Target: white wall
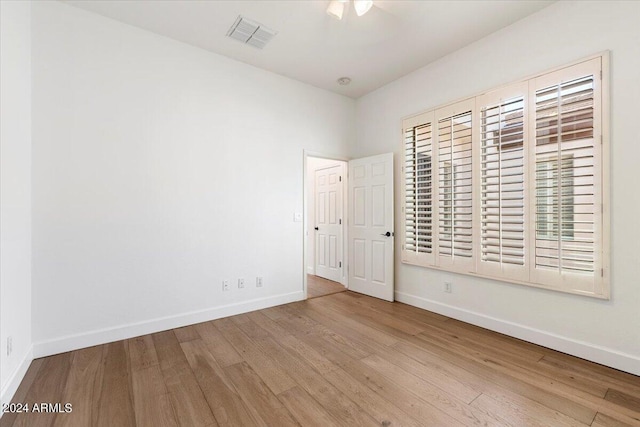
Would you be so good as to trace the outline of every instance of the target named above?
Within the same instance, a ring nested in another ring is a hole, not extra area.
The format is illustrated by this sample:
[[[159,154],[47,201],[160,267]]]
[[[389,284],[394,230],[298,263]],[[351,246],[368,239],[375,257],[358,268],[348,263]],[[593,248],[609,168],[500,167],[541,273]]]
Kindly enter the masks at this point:
[[[344,154],[354,136],[355,101],[57,2],[33,3],[33,306],[35,355],[42,355],[303,298],[303,222],[294,222],[294,212],[303,213],[303,150]],[[264,288],[255,289],[255,276],[264,276]],[[231,280],[232,291],[222,292],[221,281]],[[237,278],[246,279],[246,289],[237,289]]]
[[[527,339],[593,360],[640,374],[640,229],[640,193],[635,185],[640,153],[640,129],[637,125],[640,95],[640,28],[638,24],[640,2],[595,2],[559,2],[535,14],[359,99],[357,103],[357,142],[351,154],[356,157],[392,151],[396,152],[397,168],[400,172],[401,142],[399,138],[402,118],[590,55],[608,49],[612,51],[611,102],[612,189],[612,268],[611,301],[605,301],[486,280],[400,264],[401,239],[396,239],[396,297],[401,300]],[[401,207],[399,173],[396,177],[396,205]],[[452,281],[453,294],[442,293],[443,281]],[[401,231],[401,215],[397,212],[396,230]]]
[[[0,7],[0,219],[0,402],[7,402],[15,391],[31,360],[31,126],[31,10],[29,2],[11,1],[1,1]],[[12,337],[12,354],[7,356],[7,337]]]
[[[315,274],[315,188],[315,174],[316,170],[330,167],[342,164],[345,165],[345,162],[330,159],[314,157],[308,157],[307,162],[307,237],[307,273],[311,274]]]

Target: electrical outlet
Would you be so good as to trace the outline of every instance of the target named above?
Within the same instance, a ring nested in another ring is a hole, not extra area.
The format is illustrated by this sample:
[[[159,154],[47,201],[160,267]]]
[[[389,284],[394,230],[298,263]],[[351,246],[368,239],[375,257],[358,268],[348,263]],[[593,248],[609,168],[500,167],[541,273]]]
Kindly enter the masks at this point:
[[[222,283],[222,287],[223,291],[229,291],[230,289],[229,281],[228,280],[224,280]]]
[[[238,288],[244,288],[245,286],[245,282],[243,278],[239,278],[241,279],[238,279]]]
[[[256,287],[263,287],[263,278],[261,277],[257,277],[256,280]]]
[[[10,356],[12,352],[12,337],[8,337],[7,340],[6,350],[7,356]]]
[[[452,293],[452,283],[448,282],[445,282],[444,285],[444,292],[448,293]]]

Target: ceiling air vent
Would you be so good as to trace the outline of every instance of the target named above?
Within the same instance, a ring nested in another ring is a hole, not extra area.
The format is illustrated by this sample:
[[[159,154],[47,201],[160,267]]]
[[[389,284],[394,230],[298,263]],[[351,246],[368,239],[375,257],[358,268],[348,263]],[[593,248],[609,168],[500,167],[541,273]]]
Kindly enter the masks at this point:
[[[227,36],[260,49],[261,49],[278,33],[261,24],[241,16],[239,16],[229,30]]]

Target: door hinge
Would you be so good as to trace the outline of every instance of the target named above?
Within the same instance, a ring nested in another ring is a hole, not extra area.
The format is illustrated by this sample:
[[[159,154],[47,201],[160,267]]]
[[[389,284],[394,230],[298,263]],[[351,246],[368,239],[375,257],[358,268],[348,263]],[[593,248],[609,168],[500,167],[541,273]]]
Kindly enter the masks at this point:
[[[605,276],[604,275],[604,270],[605,269],[601,268],[601,277]]]
[[[600,140],[601,146],[603,143],[603,137],[604,136],[600,135]]]
[[[600,70],[600,80],[602,80],[603,74],[602,70]]]

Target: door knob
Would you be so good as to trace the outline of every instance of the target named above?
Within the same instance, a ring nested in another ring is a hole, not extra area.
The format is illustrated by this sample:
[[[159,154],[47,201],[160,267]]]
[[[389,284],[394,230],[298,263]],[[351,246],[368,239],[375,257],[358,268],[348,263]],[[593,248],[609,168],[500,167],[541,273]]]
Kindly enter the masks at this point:
[[[317,232],[319,229],[318,227],[314,227],[314,228]]]
[[[387,232],[380,235],[383,236],[389,237],[393,234],[391,232]]]

